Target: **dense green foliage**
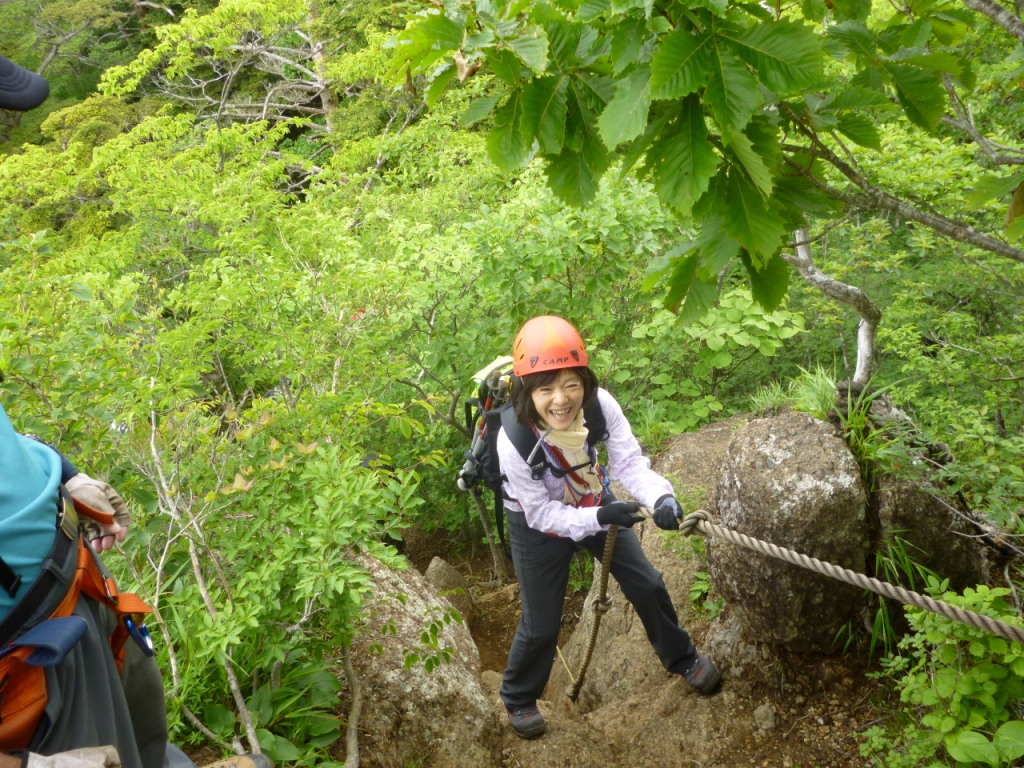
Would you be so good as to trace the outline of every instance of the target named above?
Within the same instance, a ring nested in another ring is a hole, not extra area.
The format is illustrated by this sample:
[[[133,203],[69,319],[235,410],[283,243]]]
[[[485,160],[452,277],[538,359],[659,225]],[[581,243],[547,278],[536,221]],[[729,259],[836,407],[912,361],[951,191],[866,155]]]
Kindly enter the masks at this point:
[[[996,237],[1020,179],[941,119],[955,116],[944,82],[966,99],[992,145],[1015,140],[1022,49],[962,7],[873,8],[870,3],[801,4],[802,12],[704,1],[685,11],[636,2],[445,6],[445,15],[402,4],[227,0],[124,6],[99,0],[0,5],[3,49],[32,67],[45,47],[53,95],[41,109],[5,122],[0,159],[0,362],[3,404],[17,426],[58,444],[81,468],[110,480],[131,503],[137,522],[117,567],[155,602],[177,738],[254,739],[278,759],[312,763],[340,735],[335,678],[322,672],[346,653],[368,585],[357,556],[367,552],[391,562],[403,529],[415,524],[475,547],[482,534],[454,481],[466,440],[459,428],[469,375],[501,353],[522,321],[543,311],[562,314],[582,328],[601,380],[617,394],[649,449],[676,433],[751,407],[751,396],[768,381],[782,391],[804,370],[822,370],[830,380],[850,377],[856,350],[856,315],[790,274],[779,254],[796,225],[810,226],[819,267],[867,292],[882,309],[877,383],[958,458],[932,480],[961,493],[1011,540],[1022,533],[1024,414],[1021,263],[945,236],[939,230],[854,198],[834,165],[807,162],[812,149],[837,153],[879,188],[949,220],[960,217]],[[444,648],[407,648],[409,663],[436,663]],[[682,59],[699,38],[718,56],[698,55],[692,73]],[[359,467],[369,453],[389,468]],[[914,663],[931,663],[924,643]],[[414,57],[427,76],[405,68]]]

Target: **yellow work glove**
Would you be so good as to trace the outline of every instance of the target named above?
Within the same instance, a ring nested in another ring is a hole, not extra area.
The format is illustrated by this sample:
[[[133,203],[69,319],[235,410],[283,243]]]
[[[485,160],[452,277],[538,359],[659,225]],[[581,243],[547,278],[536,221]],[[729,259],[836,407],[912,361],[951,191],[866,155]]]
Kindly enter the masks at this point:
[[[107,482],[95,479],[80,472],[65,482],[65,487],[76,502],[84,505],[89,509],[84,510],[79,507],[81,526],[86,539],[96,553],[100,553],[112,548],[116,542],[120,542],[125,539],[131,520],[130,512],[125,502],[115,489]],[[90,516],[90,510],[108,518],[109,522],[101,521]]]

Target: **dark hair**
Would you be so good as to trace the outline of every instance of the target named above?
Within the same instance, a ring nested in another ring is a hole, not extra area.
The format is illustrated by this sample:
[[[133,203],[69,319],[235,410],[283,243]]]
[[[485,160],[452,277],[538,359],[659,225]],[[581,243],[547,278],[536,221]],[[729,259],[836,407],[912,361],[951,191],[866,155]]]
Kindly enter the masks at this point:
[[[526,425],[538,425],[543,421],[534,405],[532,397],[533,391],[554,382],[564,370],[570,370],[578,374],[584,386],[583,408],[587,406],[596,398],[599,384],[596,376],[589,367],[565,368],[540,372],[515,378],[512,390],[512,401],[517,420]]]

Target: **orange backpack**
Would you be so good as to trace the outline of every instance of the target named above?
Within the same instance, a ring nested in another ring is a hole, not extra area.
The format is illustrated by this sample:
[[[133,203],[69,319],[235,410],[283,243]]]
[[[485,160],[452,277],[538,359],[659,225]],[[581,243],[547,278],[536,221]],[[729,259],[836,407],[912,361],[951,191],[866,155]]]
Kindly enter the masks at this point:
[[[59,505],[57,539],[49,557],[59,569],[72,556],[77,557],[77,565],[69,588],[60,603],[47,619],[35,626],[40,627],[48,621],[72,616],[81,593],[109,607],[118,617],[117,627],[110,637],[110,647],[118,668],[122,665],[127,637],[133,633],[140,641],[149,641],[140,617],[153,611],[141,598],[131,593],[120,593],[113,579],[105,572],[96,556],[79,532],[78,513],[83,514],[106,524],[112,523],[112,517],[99,512],[70,497],[62,487]],[[31,629],[22,630],[0,650],[0,750],[5,751],[28,748],[45,710],[47,699],[45,667],[57,663],[63,658],[42,658],[35,645],[30,644]],[[8,620],[19,611],[31,612],[47,594],[36,594],[33,588],[10,613]],[[48,566],[45,562],[40,574],[46,574]],[[84,633],[85,623],[82,619],[79,631]],[[143,651],[152,654],[151,646]]]

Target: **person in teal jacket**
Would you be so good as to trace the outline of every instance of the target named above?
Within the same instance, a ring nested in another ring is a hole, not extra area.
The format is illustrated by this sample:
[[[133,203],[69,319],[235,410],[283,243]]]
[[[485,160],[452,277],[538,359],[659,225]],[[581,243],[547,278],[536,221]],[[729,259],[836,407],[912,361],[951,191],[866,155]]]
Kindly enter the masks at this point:
[[[125,538],[129,512],[118,494],[106,483],[83,474],[53,448],[17,432],[0,405],[0,656],[32,649],[22,665],[45,669],[46,707],[39,721],[27,719],[33,728],[28,746],[0,743],[0,768],[195,768],[184,752],[169,743],[162,678],[146,634],[137,627],[126,643],[122,666],[119,671],[109,640],[124,619],[106,605],[81,593],[69,617],[49,619],[66,595],[77,570],[82,532],[97,555]],[[25,111],[41,104],[50,92],[46,80],[0,55],[0,109]],[[271,768],[262,755],[242,755],[212,765],[221,768]],[[103,523],[91,521],[81,529],[75,510],[78,501],[110,517]],[[0,683],[0,707],[18,683],[14,672]]]

